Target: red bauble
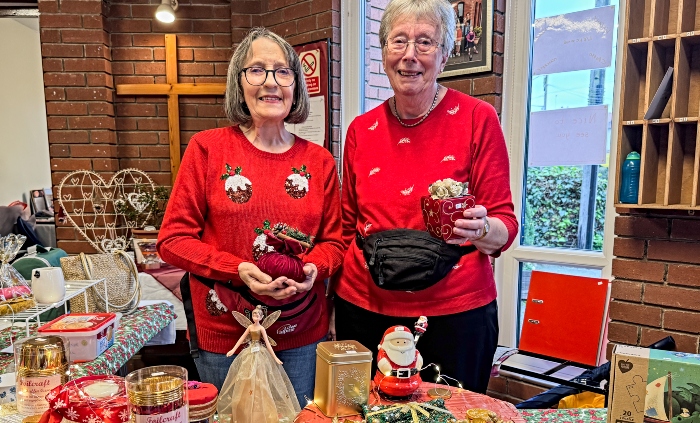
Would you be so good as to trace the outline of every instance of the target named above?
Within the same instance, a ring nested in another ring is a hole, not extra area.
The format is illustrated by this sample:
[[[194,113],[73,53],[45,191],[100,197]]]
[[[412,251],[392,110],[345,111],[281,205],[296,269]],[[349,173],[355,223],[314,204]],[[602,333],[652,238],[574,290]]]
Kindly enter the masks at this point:
[[[306,277],[303,270],[303,262],[299,257],[275,252],[270,252],[261,256],[258,260],[257,265],[261,271],[271,276],[273,280],[278,278],[284,276],[297,282],[303,282]]]

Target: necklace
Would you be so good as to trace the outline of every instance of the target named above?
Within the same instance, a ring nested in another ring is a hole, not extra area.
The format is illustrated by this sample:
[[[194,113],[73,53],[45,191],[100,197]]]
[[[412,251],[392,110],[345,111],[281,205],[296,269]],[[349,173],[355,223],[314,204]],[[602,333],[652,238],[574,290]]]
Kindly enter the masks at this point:
[[[396,98],[392,96],[393,102],[393,111],[392,109],[394,115],[402,126],[407,127],[414,127],[420,124],[426,119],[436,106],[441,87],[438,85],[436,93],[432,103],[430,107],[426,113],[418,122],[411,124],[407,124],[400,119],[396,105]]]

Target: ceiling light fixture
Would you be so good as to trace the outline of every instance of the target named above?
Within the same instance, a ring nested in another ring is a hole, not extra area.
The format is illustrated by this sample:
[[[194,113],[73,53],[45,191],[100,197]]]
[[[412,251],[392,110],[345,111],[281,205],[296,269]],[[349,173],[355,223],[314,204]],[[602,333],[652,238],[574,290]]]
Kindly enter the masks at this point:
[[[178,0],[162,0],[162,3],[157,7],[155,15],[158,20],[165,23],[170,23],[174,22],[175,18],[174,12],[178,9]]]

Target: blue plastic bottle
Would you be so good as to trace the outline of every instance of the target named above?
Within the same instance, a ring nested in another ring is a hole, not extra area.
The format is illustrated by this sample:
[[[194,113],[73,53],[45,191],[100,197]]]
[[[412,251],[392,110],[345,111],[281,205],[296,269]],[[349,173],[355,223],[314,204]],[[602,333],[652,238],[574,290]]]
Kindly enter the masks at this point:
[[[639,153],[634,151],[628,154],[622,166],[619,199],[621,203],[636,204],[638,203],[639,182],[641,161]]]

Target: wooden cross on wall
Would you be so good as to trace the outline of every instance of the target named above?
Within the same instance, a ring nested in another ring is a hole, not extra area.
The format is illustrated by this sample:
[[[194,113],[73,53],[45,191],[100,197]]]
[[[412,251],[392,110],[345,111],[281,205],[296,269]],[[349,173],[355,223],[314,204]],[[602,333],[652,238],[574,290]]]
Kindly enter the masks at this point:
[[[168,124],[171,172],[171,181],[173,185],[180,165],[180,136],[179,113],[179,95],[224,95],[226,87],[225,83],[178,83],[177,64],[176,35],[168,33],[165,37],[166,67],[166,84],[120,84],[116,86],[117,95],[166,95],[168,99]]]

